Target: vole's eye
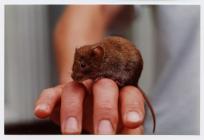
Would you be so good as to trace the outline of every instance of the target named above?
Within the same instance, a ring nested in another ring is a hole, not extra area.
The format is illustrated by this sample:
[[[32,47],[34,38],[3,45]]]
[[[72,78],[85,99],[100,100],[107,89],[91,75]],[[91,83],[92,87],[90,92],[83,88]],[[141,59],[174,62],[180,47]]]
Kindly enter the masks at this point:
[[[85,68],[86,66],[86,64],[84,63],[80,63],[81,68]]]

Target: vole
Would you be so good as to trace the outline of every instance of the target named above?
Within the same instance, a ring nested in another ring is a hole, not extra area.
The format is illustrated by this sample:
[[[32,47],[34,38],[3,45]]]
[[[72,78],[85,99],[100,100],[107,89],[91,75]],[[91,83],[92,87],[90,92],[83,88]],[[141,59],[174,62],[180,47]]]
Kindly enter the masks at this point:
[[[72,69],[72,79],[79,82],[87,79],[91,79],[95,80],[101,78],[107,78],[111,79],[116,82],[119,88],[121,88],[127,85],[133,85],[139,88],[138,83],[143,67],[143,60],[140,52],[135,46],[135,45],[128,40],[122,37],[114,36],[106,37],[99,42],[95,44],[87,45],[80,47],[75,50],[74,61]],[[156,120],[155,113],[152,106],[144,92],[142,91],[143,96],[151,112],[153,119],[153,133],[155,132],[156,124]]]

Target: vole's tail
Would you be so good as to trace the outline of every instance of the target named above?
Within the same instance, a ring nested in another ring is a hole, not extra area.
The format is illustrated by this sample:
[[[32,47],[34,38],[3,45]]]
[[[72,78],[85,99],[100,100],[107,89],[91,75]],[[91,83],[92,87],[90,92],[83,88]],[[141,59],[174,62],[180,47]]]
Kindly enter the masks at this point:
[[[138,87],[140,90],[142,94],[145,101],[145,102],[150,110],[152,116],[153,124],[153,133],[155,133],[156,125],[156,117],[155,112],[152,105],[151,104],[149,100],[142,89],[138,86]]]

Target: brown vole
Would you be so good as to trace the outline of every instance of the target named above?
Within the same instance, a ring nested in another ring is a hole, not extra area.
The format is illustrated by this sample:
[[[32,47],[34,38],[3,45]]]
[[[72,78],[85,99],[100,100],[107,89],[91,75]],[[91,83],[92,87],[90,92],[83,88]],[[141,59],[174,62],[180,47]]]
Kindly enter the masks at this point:
[[[111,36],[105,38],[100,42],[95,44],[83,46],[75,50],[74,62],[72,70],[73,71],[72,76],[73,80],[80,82],[87,79],[91,79],[95,80],[99,78],[108,78],[114,80],[120,88],[121,88],[127,85],[133,85],[138,87],[138,81],[142,71],[143,67],[143,60],[141,55],[138,49],[131,42],[121,37]],[[153,132],[155,131],[156,123],[155,114],[151,104],[146,96],[142,90],[143,96],[152,114],[154,126],[153,127]]]

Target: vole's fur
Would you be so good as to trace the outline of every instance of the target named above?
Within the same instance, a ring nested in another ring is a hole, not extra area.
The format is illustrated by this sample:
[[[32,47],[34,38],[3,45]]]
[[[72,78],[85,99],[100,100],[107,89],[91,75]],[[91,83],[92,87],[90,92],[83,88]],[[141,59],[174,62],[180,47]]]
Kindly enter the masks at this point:
[[[137,87],[138,87],[138,81],[142,71],[143,67],[143,60],[141,55],[138,49],[129,41],[128,40],[121,37],[111,36],[112,37],[108,37],[104,38],[101,42],[95,44],[82,46],[78,49],[76,49],[74,61],[73,68],[72,78],[76,81],[82,81],[88,79],[92,79],[94,80],[100,78],[108,78],[114,80],[120,88],[121,88],[127,85],[133,85]],[[143,94],[144,98],[146,102],[149,107],[153,117],[154,124],[153,133],[155,129],[155,114],[153,109],[150,103],[144,93]]]
[[[140,77],[143,66],[143,61],[139,51],[131,42],[121,37],[107,37],[100,42],[96,44],[92,45],[87,45],[82,47],[77,50],[75,56],[75,60],[73,68],[73,79],[76,80],[82,80],[90,78],[93,79],[104,77],[109,78],[113,80],[117,83],[119,87],[122,87],[126,85],[137,85],[139,77]],[[81,62],[86,64],[86,68],[82,69],[79,63]],[[94,50],[95,48],[97,52],[94,56]]]

